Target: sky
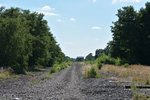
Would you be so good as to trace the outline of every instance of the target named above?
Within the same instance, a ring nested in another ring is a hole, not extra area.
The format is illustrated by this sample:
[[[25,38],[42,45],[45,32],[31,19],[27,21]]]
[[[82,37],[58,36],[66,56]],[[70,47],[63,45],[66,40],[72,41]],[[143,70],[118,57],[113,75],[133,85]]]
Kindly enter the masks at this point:
[[[65,55],[69,56],[70,57],[75,58],[78,56],[85,56],[90,53],[94,53],[92,54],[95,55],[95,50],[98,49],[104,49],[109,41],[112,40],[112,35],[110,26],[113,26],[112,22],[117,20],[116,13],[117,15],[117,10],[125,6],[129,6],[130,5],[134,6],[135,9],[138,10],[142,7],[144,7],[146,2],[150,1],[150,0],[0,0],[0,6],[4,6],[7,8],[14,7],[18,7],[24,9],[28,9],[32,11],[35,11],[39,13],[43,13],[45,15],[44,20],[45,18],[48,22],[48,26],[50,27],[50,31],[52,32]]]

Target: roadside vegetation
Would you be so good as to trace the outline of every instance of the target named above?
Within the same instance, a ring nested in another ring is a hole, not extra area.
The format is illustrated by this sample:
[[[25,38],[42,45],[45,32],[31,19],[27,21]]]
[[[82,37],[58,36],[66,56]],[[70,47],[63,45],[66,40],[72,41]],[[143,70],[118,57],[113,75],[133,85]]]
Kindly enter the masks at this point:
[[[50,71],[51,74],[57,72],[58,72],[70,66],[71,66],[72,62],[71,61],[67,61],[67,62],[58,63],[54,64],[54,65]]]
[[[147,2],[144,8],[142,8],[138,11],[135,10],[133,6],[129,6],[119,9],[117,14],[116,15],[118,18],[118,20],[114,22],[112,26],[111,27],[112,37],[113,35],[112,41],[108,42],[106,48],[102,49],[98,49],[95,51],[95,55],[93,57],[92,53],[88,54],[85,58],[85,61],[88,66],[96,66],[96,72],[98,72],[97,70],[105,71],[114,73],[118,75],[118,77],[122,77],[126,78],[129,77],[131,78],[133,82],[138,82],[143,83],[149,85],[150,83],[150,73],[149,75],[150,69],[150,62],[149,57],[150,59],[150,52],[149,54],[150,48],[150,27],[149,29],[150,23],[149,19],[150,17],[150,2]]]
[[[28,10],[24,10],[19,8],[11,8],[7,9],[4,7],[0,7],[0,68],[4,69],[11,68],[15,74],[26,74],[27,71],[35,71],[36,69],[48,67],[56,66],[56,62],[60,64],[68,59],[69,58],[65,56],[54,37],[52,33],[51,33],[46,20],[44,19],[44,15],[36,12],[32,12]],[[0,73],[2,77],[11,75],[9,71],[5,71]]]
[[[13,74],[9,71],[0,71],[0,80],[3,79],[7,79],[11,77],[12,75]]]
[[[82,73],[84,77],[85,78],[99,78],[98,70],[96,66],[93,64],[84,64],[82,68]]]

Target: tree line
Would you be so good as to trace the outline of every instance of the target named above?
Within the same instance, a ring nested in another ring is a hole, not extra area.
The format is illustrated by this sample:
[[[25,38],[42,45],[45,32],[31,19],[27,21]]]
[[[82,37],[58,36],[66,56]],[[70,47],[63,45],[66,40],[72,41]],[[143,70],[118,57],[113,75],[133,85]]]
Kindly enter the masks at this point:
[[[150,2],[145,3],[145,7],[140,9],[139,11],[136,11],[133,6],[128,6],[118,10],[118,12],[116,15],[118,18],[118,20],[112,23],[114,24],[111,27],[111,31],[113,34],[113,40],[108,43],[105,49],[100,49],[96,50],[95,57],[96,58],[98,58],[103,53],[110,56],[111,57],[116,58],[120,58],[123,62],[131,64],[139,64],[150,65],[150,25]],[[90,59],[92,59],[92,55],[90,53]],[[89,54],[88,56],[85,58],[89,58]]]
[[[57,43],[52,33],[51,33],[46,20],[43,17],[45,16],[42,14],[40,14],[36,12],[32,12],[28,10],[24,10],[19,8],[11,8],[7,9],[4,7],[0,7],[0,67],[2,67],[6,68],[10,67],[17,73],[24,73],[26,69],[27,70],[34,69],[38,66],[45,66],[43,67],[49,66],[53,66],[54,63],[60,63],[64,61],[65,57],[65,56],[61,49]]]

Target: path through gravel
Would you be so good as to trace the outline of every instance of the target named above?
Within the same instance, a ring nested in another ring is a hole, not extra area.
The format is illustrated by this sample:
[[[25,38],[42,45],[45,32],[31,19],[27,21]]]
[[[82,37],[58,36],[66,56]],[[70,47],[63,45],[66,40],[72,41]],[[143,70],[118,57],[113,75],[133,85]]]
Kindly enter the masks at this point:
[[[132,94],[130,90],[125,89],[123,85],[119,85],[116,83],[110,82],[109,83],[110,79],[83,79],[81,73],[81,65],[77,63],[74,63],[72,66],[59,72],[52,75],[51,78],[44,78],[47,76],[41,75],[39,74],[40,79],[34,83],[35,82],[31,82],[30,78],[23,76],[18,79],[9,79],[5,81],[0,81],[0,100],[47,100],[122,100],[126,99],[127,100],[131,99]],[[30,84],[33,83],[35,84]]]

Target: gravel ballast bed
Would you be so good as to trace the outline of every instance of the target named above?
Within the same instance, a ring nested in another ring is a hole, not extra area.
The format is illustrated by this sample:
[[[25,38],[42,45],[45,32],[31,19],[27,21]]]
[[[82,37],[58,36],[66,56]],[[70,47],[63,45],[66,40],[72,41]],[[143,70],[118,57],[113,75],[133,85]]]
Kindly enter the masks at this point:
[[[39,72],[35,72],[34,76],[35,80],[31,80],[29,76],[23,75],[18,78],[11,79],[0,81],[0,100],[49,100],[122,100],[126,99],[127,100],[132,98],[132,90],[130,89],[126,89],[124,85],[119,84],[115,82],[109,82],[112,80],[107,78],[95,79],[83,79],[83,77],[81,74],[81,65],[76,63],[75,62],[72,66],[52,75],[48,78],[45,78],[48,72],[49,71]],[[141,90],[139,91],[144,91],[145,94],[149,94],[148,91],[150,90]]]

